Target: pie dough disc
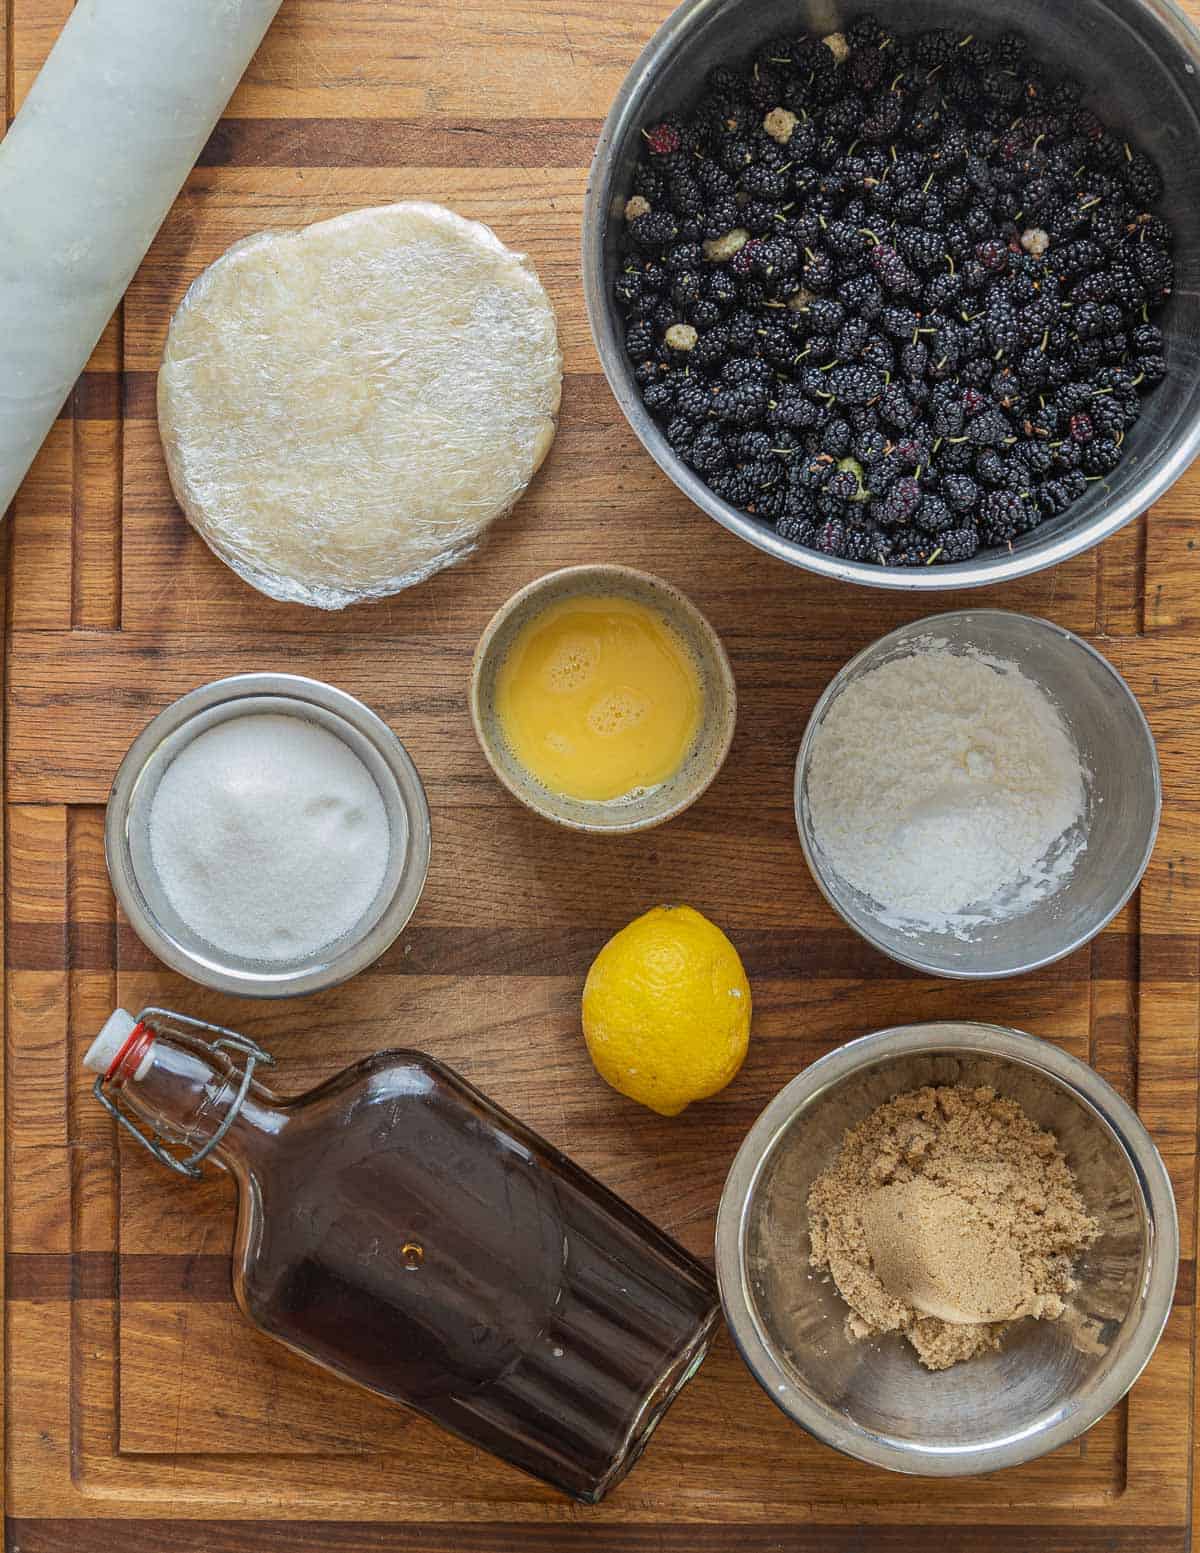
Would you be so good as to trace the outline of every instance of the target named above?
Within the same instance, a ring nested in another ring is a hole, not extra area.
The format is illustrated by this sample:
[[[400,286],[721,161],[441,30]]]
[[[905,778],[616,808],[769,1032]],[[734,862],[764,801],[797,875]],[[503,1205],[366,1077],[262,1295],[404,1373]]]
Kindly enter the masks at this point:
[[[489,524],[512,509],[553,441],[561,389],[561,357],[552,307],[531,265],[503,245],[491,230],[432,203],[408,202],[356,211],[300,229],[256,234],[235,244],[194,281],[171,322],[158,380],[158,422],[173,490],[185,514],[210,547],[246,581],[273,598],[331,609],[400,591],[469,553]]]

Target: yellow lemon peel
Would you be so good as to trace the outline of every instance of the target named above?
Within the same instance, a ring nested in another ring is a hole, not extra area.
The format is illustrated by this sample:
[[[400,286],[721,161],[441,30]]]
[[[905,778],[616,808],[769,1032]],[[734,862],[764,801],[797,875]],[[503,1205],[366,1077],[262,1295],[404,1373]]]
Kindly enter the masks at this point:
[[[664,1115],[676,1115],[690,1103],[720,1092],[739,1071],[747,1051],[752,1009],[750,986],[736,949],[719,928],[690,906],[657,906],[628,924],[601,949],[588,972],[582,999],[583,1030],[591,1058],[599,1074],[620,1093]]]

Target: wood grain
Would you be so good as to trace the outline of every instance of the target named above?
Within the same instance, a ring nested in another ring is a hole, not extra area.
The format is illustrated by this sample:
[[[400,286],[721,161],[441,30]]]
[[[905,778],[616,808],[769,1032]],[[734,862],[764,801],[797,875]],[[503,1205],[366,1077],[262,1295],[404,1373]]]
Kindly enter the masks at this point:
[[[1195,1376],[1196,1147],[1200,1013],[1200,790],[1195,669],[1200,622],[1195,474],[1100,550],[1001,590],[929,600],[837,587],[759,556],[692,509],[642,451],[608,394],[587,329],[579,283],[579,223],[591,145],[620,81],[670,0],[471,0],[287,0],[24,485],[6,527],[5,856],[4,1278],[6,1547],[16,1553],[253,1553],[283,1545],[304,1553],[708,1552],[917,1553],[937,1541],[986,1553],[1184,1553],[1191,1543]],[[281,1089],[298,1090],[381,1045],[412,1042],[446,1059],[704,1256],[723,1179],[745,1129],[786,1079],[845,1039],[885,1024],[965,1015],[1029,1029],[1087,1060],[1135,1103],[1160,1145],[1178,1197],[1184,1262],[1164,1340],[1134,1392],[1079,1442],[997,1477],[941,1483],[885,1475],[835,1455],[791,1426],[758,1390],[724,1338],[627,1482],[602,1506],[585,1512],[405,1414],[329,1380],[245,1325],[229,1298],[230,1183],[216,1172],[193,1187],[158,1171],[93,1102],[79,1067],[87,1041],[115,1003],[163,1002],[243,1028],[279,1055]],[[333,616],[272,603],[239,583],[185,525],[170,496],[154,421],[154,377],[170,312],[200,269],[245,234],[410,195],[443,199],[532,255],[558,310],[567,368],[561,431],[543,471],[515,513],[471,561],[406,594]],[[813,701],[846,657],[895,624],[970,601],[1044,614],[1094,640],[1142,698],[1160,747],[1167,804],[1155,858],[1134,901],[1093,945],[1037,976],[978,987],[932,982],[882,960],[832,917],[804,868],[791,813],[790,766]],[[328,678],[372,704],[405,740],[428,785],[436,838],[429,881],[414,921],[378,964],[346,986],[301,1002],[247,1004],[193,987],[155,962],[114,910],[103,861],[103,801],[124,748],[153,714],[189,687],[222,674],[271,667]],[[464,700],[471,651],[487,618],[515,588],[554,566],[615,555],[685,588],[723,634],[740,684],[739,736],[719,781],[684,818],[643,837],[598,840],[548,828],[501,793],[474,743]],[[578,996],[588,963],[609,932],[658,899],[687,899],[722,922],[740,947],[756,992],[755,1033],[745,1070],[724,1094],[670,1122],[626,1103],[597,1080],[578,1037]],[[70,0],[6,0],[4,101],[19,104],[70,7]]]
[[[291,1553],[512,1553],[728,1553],[729,1528],[655,1524],[546,1526],[524,1522],[454,1523],[433,1527],[397,1525],[384,1529],[351,1522],[291,1522],[286,1531]],[[86,1528],[95,1548],[121,1548],[127,1553],[273,1553],[279,1546],[278,1528],[235,1521],[95,1520]],[[1135,1528],[1065,1527],[1030,1523],[1023,1528],[976,1524],[969,1531],[971,1553],[1134,1553],[1187,1553],[1188,1539],[1177,1527],[1151,1526],[1145,1531]],[[866,1541],[860,1529],[764,1522],[737,1527],[737,1548],[747,1553],[896,1553],[945,1540],[940,1527],[913,1523],[903,1527],[872,1529]],[[12,1519],[9,1528],[12,1544],[24,1553],[60,1553],[63,1546],[77,1546],[81,1527],[74,1521]]]

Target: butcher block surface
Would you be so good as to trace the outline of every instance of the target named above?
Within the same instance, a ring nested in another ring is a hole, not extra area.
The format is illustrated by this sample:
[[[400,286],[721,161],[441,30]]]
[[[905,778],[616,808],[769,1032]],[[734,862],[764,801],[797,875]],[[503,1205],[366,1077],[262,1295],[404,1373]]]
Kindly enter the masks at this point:
[[[733,1553],[924,1553],[935,1547],[984,1553],[1181,1553],[1190,1547],[1194,1403],[1200,736],[1195,665],[1200,633],[1195,473],[1100,550],[1002,590],[938,597],[838,587],[758,554],[689,506],[643,452],[608,393],[588,332],[580,289],[579,238],[586,169],[601,121],[629,64],[669,7],[663,0],[287,0],[24,486],[8,521],[5,788],[5,1511],[11,1553],[421,1550],[425,1553]],[[242,1029],[277,1055],[277,1088],[296,1092],[377,1047],[412,1043],[447,1061],[705,1258],[722,1181],[740,1140],[767,1100],[807,1063],[847,1039],[885,1025],[952,1016],[992,1020],[1042,1035],[1091,1063],[1136,1105],[1163,1153],[1178,1195],[1184,1256],[1171,1319],[1153,1360],[1129,1397],[1075,1444],[997,1476],[939,1483],[890,1475],[840,1457],[793,1426],[754,1384],[724,1335],[625,1483],[601,1506],[584,1510],[422,1422],[305,1364],[246,1325],[229,1293],[233,1189],[218,1172],[195,1186],[168,1174],[113,1127],[81,1073],[81,1052],[114,1004],[164,1004]],[[239,237],[410,196],[443,201],[531,256],[558,310],[566,369],[560,435],[532,490],[473,559],[398,597],[331,616],[262,599],[210,554],[173,504],[155,425],[154,377],[170,314],[194,276]],[[903,971],[862,944],[827,908],[804,867],[791,811],[791,764],[814,699],[846,658],[895,624],[969,602],[1032,612],[1084,634],[1124,674],[1148,713],[1164,764],[1165,810],[1158,846],[1141,890],[1097,942],[1035,976],[980,987],[942,983]],[[103,862],[103,802],[125,747],[151,716],[188,688],[228,673],[277,669],[323,678],[366,700],[404,739],[428,788],[435,840],[427,889],[411,924],[380,962],[346,986],[302,1001],[256,1004],[210,993],[159,967],[115,911]],[[739,682],[740,720],[731,759],[701,803],[663,829],[625,840],[555,830],[502,793],[473,740],[465,697],[472,647],[491,614],[518,586],[557,566],[605,559],[646,567],[687,591],[723,635]],[[687,901],[720,922],[742,952],[756,998],[750,1058],[728,1091],[672,1120],[644,1111],[607,1089],[591,1069],[579,1031],[578,999],[589,960],[611,932],[657,901]],[[68,12],[70,0],[8,0],[4,88],[10,120]]]

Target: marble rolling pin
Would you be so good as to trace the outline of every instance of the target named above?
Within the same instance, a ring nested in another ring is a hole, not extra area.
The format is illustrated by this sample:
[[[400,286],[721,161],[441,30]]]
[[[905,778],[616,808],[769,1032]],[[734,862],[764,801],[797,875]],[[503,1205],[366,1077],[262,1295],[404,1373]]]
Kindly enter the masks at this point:
[[[281,0],[79,0],[0,148],[0,514],[6,509],[279,6]]]

